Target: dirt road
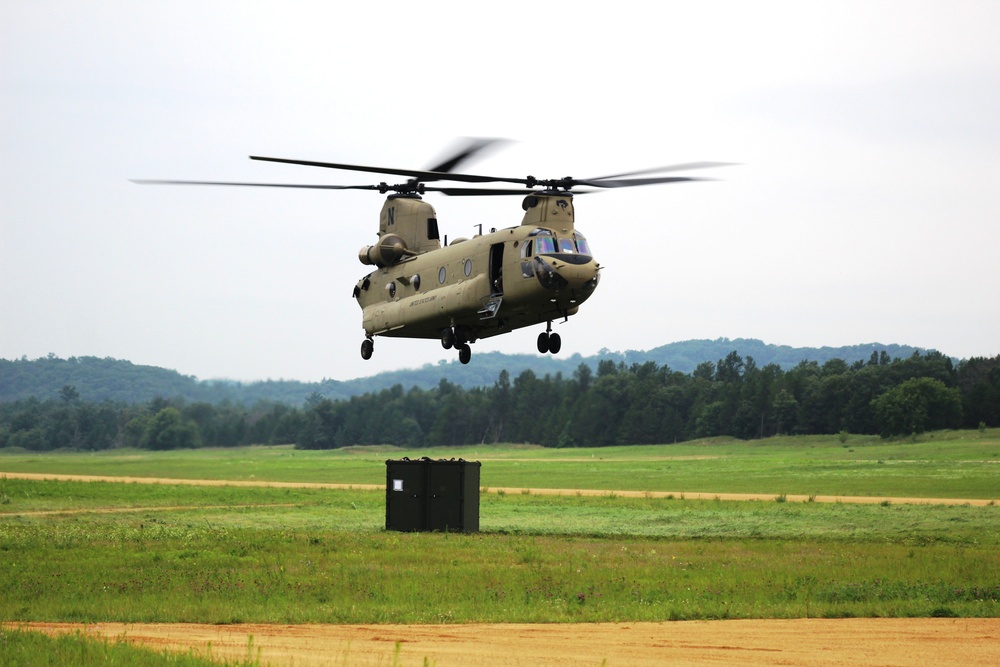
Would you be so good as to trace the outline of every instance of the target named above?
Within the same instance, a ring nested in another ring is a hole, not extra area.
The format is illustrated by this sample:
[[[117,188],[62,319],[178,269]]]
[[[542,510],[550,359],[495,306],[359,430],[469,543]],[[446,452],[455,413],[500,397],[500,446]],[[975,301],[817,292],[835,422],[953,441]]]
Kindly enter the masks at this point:
[[[1000,619],[803,619],[795,620],[751,620],[605,624],[491,625],[368,625],[362,626],[290,625],[96,624],[85,627],[87,635],[125,639],[157,649],[193,650],[222,659],[258,658],[262,664],[279,666],[346,665],[400,665],[529,667],[552,666],[658,667],[739,665],[745,667],[771,667],[797,665],[816,667],[874,667],[908,665],[990,667],[1000,664]],[[50,633],[75,632],[84,627],[76,624],[38,623],[21,626]]]

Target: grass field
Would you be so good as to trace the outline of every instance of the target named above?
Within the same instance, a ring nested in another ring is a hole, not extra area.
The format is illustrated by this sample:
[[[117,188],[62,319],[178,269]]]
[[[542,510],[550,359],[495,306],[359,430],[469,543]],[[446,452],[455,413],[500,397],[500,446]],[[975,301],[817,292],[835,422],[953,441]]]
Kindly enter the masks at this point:
[[[828,438],[778,439],[749,444],[731,441],[593,450],[548,450],[510,446],[403,452],[384,449],[323,452],[270,448],[155,453],[135,451],[93,454],[0,452],[0,471],[185,478],[385,484],[385,458],[429,456],[481,460],[483,487],[541,487],[769,493],[773,500],[749,502],[691,499],[483,492],[478,535],[384,532],[385,495],[383,491],[0,480],[0,621],[47,621],[360,623],[633,621],[682,619],[877,616],[1000,616],[1000,506],[783,502],[785,493],[980,498],[1000,496],[1000,432],[935,433],[918,442]]]
[[[0,667],[37,667],[41,665],[84,667],[104,667],[108,665],[126,665],[130,667],[218,667],[222,666],[243,667],[256,667],[260,662],[252,657],[243,660],[218,661],[211,659],[211,655],[200,655],[193,652],[185,653],[165,650],[156,651],[136,646],[123,638],[113,641],[84,636],[80,633],[51,636],[41,633],[0,627]],[[253,656],[252,645],[247,652]]]
[[[385,484],[385,459],[402,457],[461,458],[483,461],[482,482],[485,487],[511,487],[729,493],[1000,499],[1000,429],[930,433],[913,440],[886,441],[873,436],[851,436],[843,443],[835,436],[782,437],[750,442],[720,439],[673,445],[559,449],[509,445],[413,450],[382,447],[305,452],[290,447],[189,450],[153,453],[139,450],[115,450],[97,453],[33,454],[0,450],[0,471],[37,472],[173,478],[369,484]]]

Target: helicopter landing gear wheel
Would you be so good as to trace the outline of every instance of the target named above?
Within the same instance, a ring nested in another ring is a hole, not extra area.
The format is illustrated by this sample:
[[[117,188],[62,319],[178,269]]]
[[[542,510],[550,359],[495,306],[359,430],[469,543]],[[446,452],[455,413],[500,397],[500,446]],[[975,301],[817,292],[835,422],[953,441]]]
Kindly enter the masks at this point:
[[[361,345],[361,355],[364,360],[368,360],[372,357],[374,348],[374,343],[370,338],[366,338]]]
[[[469,363],[471,359],[471,347],[466,343],[464,343],[459,346],[459,360],[463,365]]]
[[[561,348],[561,337],[556,333],[551,333],[551,322],[547,323],[546,331],[539,333],[537,340],[537,348],[540,354],[548,353],[557,354]]]
[[[549,332],[542,332],[538,335],[537,342],[537,349],[540,354],[545,354],[549,352],[550,336]]]
[[[561,337],[557,332],[549,334],[548,344],[549,352],[552,354],[556,354],[560,351],[561,347]]]
[[[450,349],[456,345],[456,337],[453,329],[449,328],[444,328],[441,333],[441,344],[444,349]]]

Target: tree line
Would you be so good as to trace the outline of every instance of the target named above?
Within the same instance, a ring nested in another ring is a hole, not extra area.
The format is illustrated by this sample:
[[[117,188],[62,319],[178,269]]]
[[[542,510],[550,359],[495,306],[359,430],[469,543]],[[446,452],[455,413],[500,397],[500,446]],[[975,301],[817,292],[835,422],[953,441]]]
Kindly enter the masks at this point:
[[[891,360],[884,351],[850,365],[838,358],[821,364],[807,360],[786,371],[774,363],[759,368],[753,359],[733,352],[716,362],[703,362],[689,375],[652,362],[628,365],[601,360],[595,372],[583,363],[568,378],[559,374],[540,377],[528,369],[512,379],[503,371],[492,387],[465,389],[443,380],[431,391],[398,387],[340,402],[317,400],[308,407],[298,445],[305,448],[327,448],[374,443],[393,443],[405,446],[448,445],[488,442],[525,442],[557,447],[669,443],[719,435],[748,439],[784,434],[864,433],[891,436],[937,429],[1000,426],[1000,358],[967,360],[955,367],[951,359],[935,351]]]
[[[502,370],[493,386],[466,389],[443,378],[434,389],[396,387],[336,401],[313,394],[302,407],[266,401],[248,407],[233,403],[215,404],[158,398],[141,405],[85,402],[71,385],[50,400],[29,399],[0,404],[0,445],[35,450],[65,448],[93,450],[127,446],[155,449],[256,444],[295,444],[300,448],[321,449],[370,444],[393,444],[405,447],[500,442],[525,442],[557,447],[671,443],[716,435],[751,439],[783,434],[829,434],[843,432],[894,436],[939,429],[1000,426],[1000,357],[970,359],[956,364],[937,351],[892,359],[884,351],[852,364],[836,358],[821,364],[807,360],[786,371],[774,363],[759,367],[752,357],[733,352],[715,362],[703,362],[690,374],[651,362],[627,364],[603,359],[595,371],[581,363],[569,377],[524,370],[514,378]]]
[[[36,451],[63,449],[91,451],[128,447],[162,450],[211,446],[228,447],[255,444],[288,444],[296,442],[304,421],[302,409],[279,403],[261,401],[250,407],[234,403],[187,402],[184,398],[169,399],[157,398],[142,404],[106,400],[98,403],[83,400],[74,386],[66,385],[56,398],[41,400],[35,397],[0,404],[0,447],[15,447]]]

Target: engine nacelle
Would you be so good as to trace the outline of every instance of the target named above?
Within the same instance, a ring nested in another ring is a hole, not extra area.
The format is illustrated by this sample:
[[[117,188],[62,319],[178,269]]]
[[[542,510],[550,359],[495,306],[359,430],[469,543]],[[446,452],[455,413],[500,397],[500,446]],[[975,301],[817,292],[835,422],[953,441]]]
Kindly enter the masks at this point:
[[[407,253],[407,247],[403,238],[395,234],[386,234],[381,237],[376,245],[362,247],[359,252],[359,261],[363,264],[377,266],[381,268],[393,265],[401,260]]]

